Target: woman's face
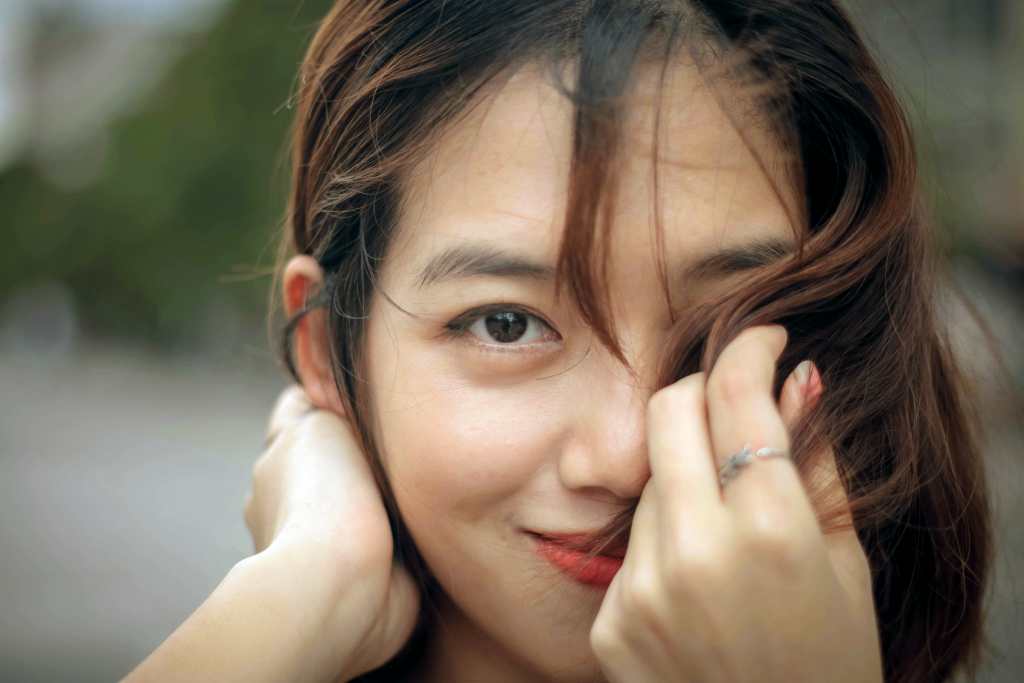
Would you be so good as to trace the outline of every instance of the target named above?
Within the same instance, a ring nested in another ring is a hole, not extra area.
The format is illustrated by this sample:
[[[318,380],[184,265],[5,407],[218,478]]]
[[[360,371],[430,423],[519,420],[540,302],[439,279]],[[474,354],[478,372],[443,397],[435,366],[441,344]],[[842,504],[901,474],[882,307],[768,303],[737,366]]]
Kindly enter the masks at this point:
[[[612,232],[609,271],[612,310],[626,356],[640,381],[635,381],[575,316],[567,296],[556,306],[551,276],[562,230],[571,146],[571,104],[551,87],[543,70],[528,66],[492,92],[458,125],[448,130],[408,181],[399,229],[382,269],[380,287],[412,317],[375,294],[367,330],[367,369],[381,455],[404,519],[418,547],[450,599],[441,642],[458,643],[450,661],[459,671],[507,669],[508,680],[593,680],[601,677],[589,648],[589,631],[605,590],[574,581],[538,556],[529,532],[570,533],[597,530],[640,495],[650,476],[645,439],[645,403],[656,389],[655,366],[668,334],[670,314],[657,275],[650,153],[655,111],[636,100],[625,120],[619,199]],[[694,69],[681,66],[671,69],[664,90],[659,168],[664,245],[674,308],[691,305],[734,283],[738,274],[683,278],[683,270],[715,251],[772,238],[792,244],[794,228],[750,152]],[[766,131],[752,126],[747,130],[781,188],[788,192],[781,156]],[[657,68],[638,74],[635,93],[649,103],[656,89]]]

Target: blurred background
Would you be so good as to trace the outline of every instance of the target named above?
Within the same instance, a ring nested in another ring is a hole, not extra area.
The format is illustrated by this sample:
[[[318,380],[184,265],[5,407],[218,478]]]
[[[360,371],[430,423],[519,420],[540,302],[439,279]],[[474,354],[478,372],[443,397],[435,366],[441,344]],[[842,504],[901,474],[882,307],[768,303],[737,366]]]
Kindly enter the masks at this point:
[[[0,681],[110,681],[122,677],[171,633],[252,548],[241,514],[252,463],[260,453],[266,416],[284,380],[265,332],[266,300],[287,181],[284,138],[291,114],[288,99],[302,51],[330,0],[0,0]],[[997,367],[967,309],[952,298],[948,307],[965,360],[981,381],[990,430],[988,461],[997,511],[999,553],[990,620],[997,655],[988,662],[982,681],[1006,683],[1024,678],[1024,537],[1015,524],[1024,515],[1020,399],[1024,379],[1024,4],[1017,0],[855,0],[847,3],[895,84],[917,128],[927,199],[936,212],[956,283],[998,336],[1006,368]]]

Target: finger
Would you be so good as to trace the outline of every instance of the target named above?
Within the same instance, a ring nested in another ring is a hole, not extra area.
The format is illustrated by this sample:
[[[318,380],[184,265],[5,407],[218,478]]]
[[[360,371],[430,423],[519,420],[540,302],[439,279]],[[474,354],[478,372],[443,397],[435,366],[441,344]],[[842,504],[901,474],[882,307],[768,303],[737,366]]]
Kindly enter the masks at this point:
[[[591,632],[591,644],[599,655],[605,673],[629,672],[631,681],[635,680],[639,683],[654,683],[653,671],[670,671],[673,663],[665,661],[663,641],[652,642],[647,633],[627,625],[635,618],[661,620],[651,615],[670,607],[666,601],[658,598],[661,593],[658,555],[661,545],[667,542],[660,527],[659,500],[651,478],[644,488],[634,514],[629,543],[622,567],[613,579],[606,592]]]
[[[792,433],[800,417],[811,408],[820,398],[823,388],[819,372],[811,360],[804,360],[796,367],[782,388],[779,409],[788,430]],[[805,466],[805,480],[809,491],[815,494],[833,485],[838,479],[833,460],[830,467],[825,456],[829,458],[835,457],[823,451],[831,447],[826,443],[819,452],[811,455]]]
[[[628,560],[612,583],[620,582],[612,601],[627,624],[620,629],[621,637],[633,660],[628,666],[624,661],[620,671],[629,672],[626,676],[611,679],[642,683],[656,683],[667,680],[665,672],[677,672],[679,652],[670,639],[663,637],[652,638],[651,629],[632,626],[637,623],[653,626],[656,634],[663,630],[657,626],[674,623],[672,610],[680,607],[668,598],[672,595],[666,588],[666,576],[662,570],[662,562],[656,559],[657,546],[667,542],[662,538],[653,500],[653,491],[648,487],[649,499],[645,512],[643,498],[638,506],[637,515],[648,517],[649,529],[643,538],[644,552],[633,557],[638,561],[630,566]]]
[[[721,514],[722,500],[708,431],[704,373],[694,373],[656,392],[649,401],[646,416],[646,423],[650,468],[659,504],[667,524],[685,520],[687,524],[697,527],[710,522],[713,517]],[[681,533],[681,529],[671,528],[668,533]]]
[[[754,451],[766,447],[789,450],[789,435],[771,394],[776,362],[788,339],[785,329],[778,325],[748,327],[728,344],[719,357],[708,378],[706,387],[709,430],[716,464],[720,468],[729,457],[747,445]]]
[[[813,492],[818,518],[826,524],[824,539],[829,557],[839,579],[849,592],[871,595],[872,585],[870,565],[856,531],[850,507],[849,496],[839,473],[834,448],[826,442],[823,447],[810,456],[807,468],[807,488]],[[824,388],[820,373],[812,362],[806,366],[808,370],[804,391],[797,390],[788,395],[784,389],[782,404],[792,404],[782,409],[784,414],[797,414],[810,408],[822,395]],[[791,379],[797,385],[801,376],[797,377]]]
[[[312,405],[305,391],[299,385],[293,384],[282,391],[275,404],[268,422],[267,439],[268,445],[282,431],[288,426],[297,422],[305,414],[312,410]]]
[[[839,579],[850,594],[870,595],[872,590],[872,577],[870,564],[856,531],[850,509],[848,494],[839,475],[834,450],[829,447],[816,454],[814,471],[821,482],[822,506],[826,511],[837,510],[838,514],[830,524],[824,537],[828,555]]]
[[[652,589],[651,583],[655,580],[658,561],[659,543],[667,541],[658,535],[663,531],[659,528],[657,509],[657,496],[654,489],[653,479],[649,479],[643,490],[632,519],[628,544],[622,566],[613,579],[614,583],[626,585],[625,595],[634,596],[641,592],[649,594],[649,590],[637,591],[636,588]]]
[[[810,405],[809,382],[811,374],[812,361],[804,360],[796,367],[787,379],[782,388],[779,403],[779,410],[788,431],[791,434],[801,416]]]
[[[788,340],[785,329],[778,325],[746,328],[724,349],[708,379],[707,390],[708,415],[713,451],[719,467],[746,446],[755,452],[764,447],[789,451],[789,435],[772,393],[776,361]],[[806,526],[814,517],[796,469],[788,457],[755,458],[724,488],[723,495],[726,505],[743,514],[776,519],[784,515],[788,523]]]
[[[871,574],[868,561],[854,527],[849,505],[848,495],[839,474],[834,450],[827,441],[823,446],[809,457],[806,470],[807,489],[813,494],[813,503],[819,523],[827,518],[828,528],[824,540],[829,557],[839,579],[850,593],[871,595]],[[791,431],[798,419],[820,399],[824,389],[819,371],[812,361],[806,359],[797,366],[783,387],[780,399],[780,412]]]
[[[654,479],[652,477],[645,486],[642,492],[632,519],[628,544],[621,571],[627,571],[630,575],[639,569],[646,570],[655,567],[659,549],[662,542],[670,542],[670,540],[662,536],[663,531],[659,526],[658,496],[655,487]]]

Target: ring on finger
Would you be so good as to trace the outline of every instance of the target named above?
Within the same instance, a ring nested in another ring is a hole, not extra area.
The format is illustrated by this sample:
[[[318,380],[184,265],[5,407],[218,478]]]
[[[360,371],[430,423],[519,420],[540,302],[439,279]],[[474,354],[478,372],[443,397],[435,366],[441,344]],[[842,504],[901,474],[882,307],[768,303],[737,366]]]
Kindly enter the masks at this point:
[[[735,478],[740,470],[748,465],[753,461],[755,456],[763,459],[773,457],[790,457],[788,450],[770,447],[764,447],[752,452],[749,441],[740,451],[730,456],[719,470],[719,484],[724,487],[730,481]]]

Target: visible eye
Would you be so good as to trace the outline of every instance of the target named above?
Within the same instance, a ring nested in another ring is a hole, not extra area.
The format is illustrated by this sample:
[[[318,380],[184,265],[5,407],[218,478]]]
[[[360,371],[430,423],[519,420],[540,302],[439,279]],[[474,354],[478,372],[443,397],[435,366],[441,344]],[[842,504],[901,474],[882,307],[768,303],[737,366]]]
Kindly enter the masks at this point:
[[[472,335],[480,345],[492,347],[496,350],[507,350],[561,339],[550,325],[537,316],[519,308],[506,306],[502,307],[493,305],[467,311],[446,325],[446,334],[451,337],[464,337],[468,334]]]

